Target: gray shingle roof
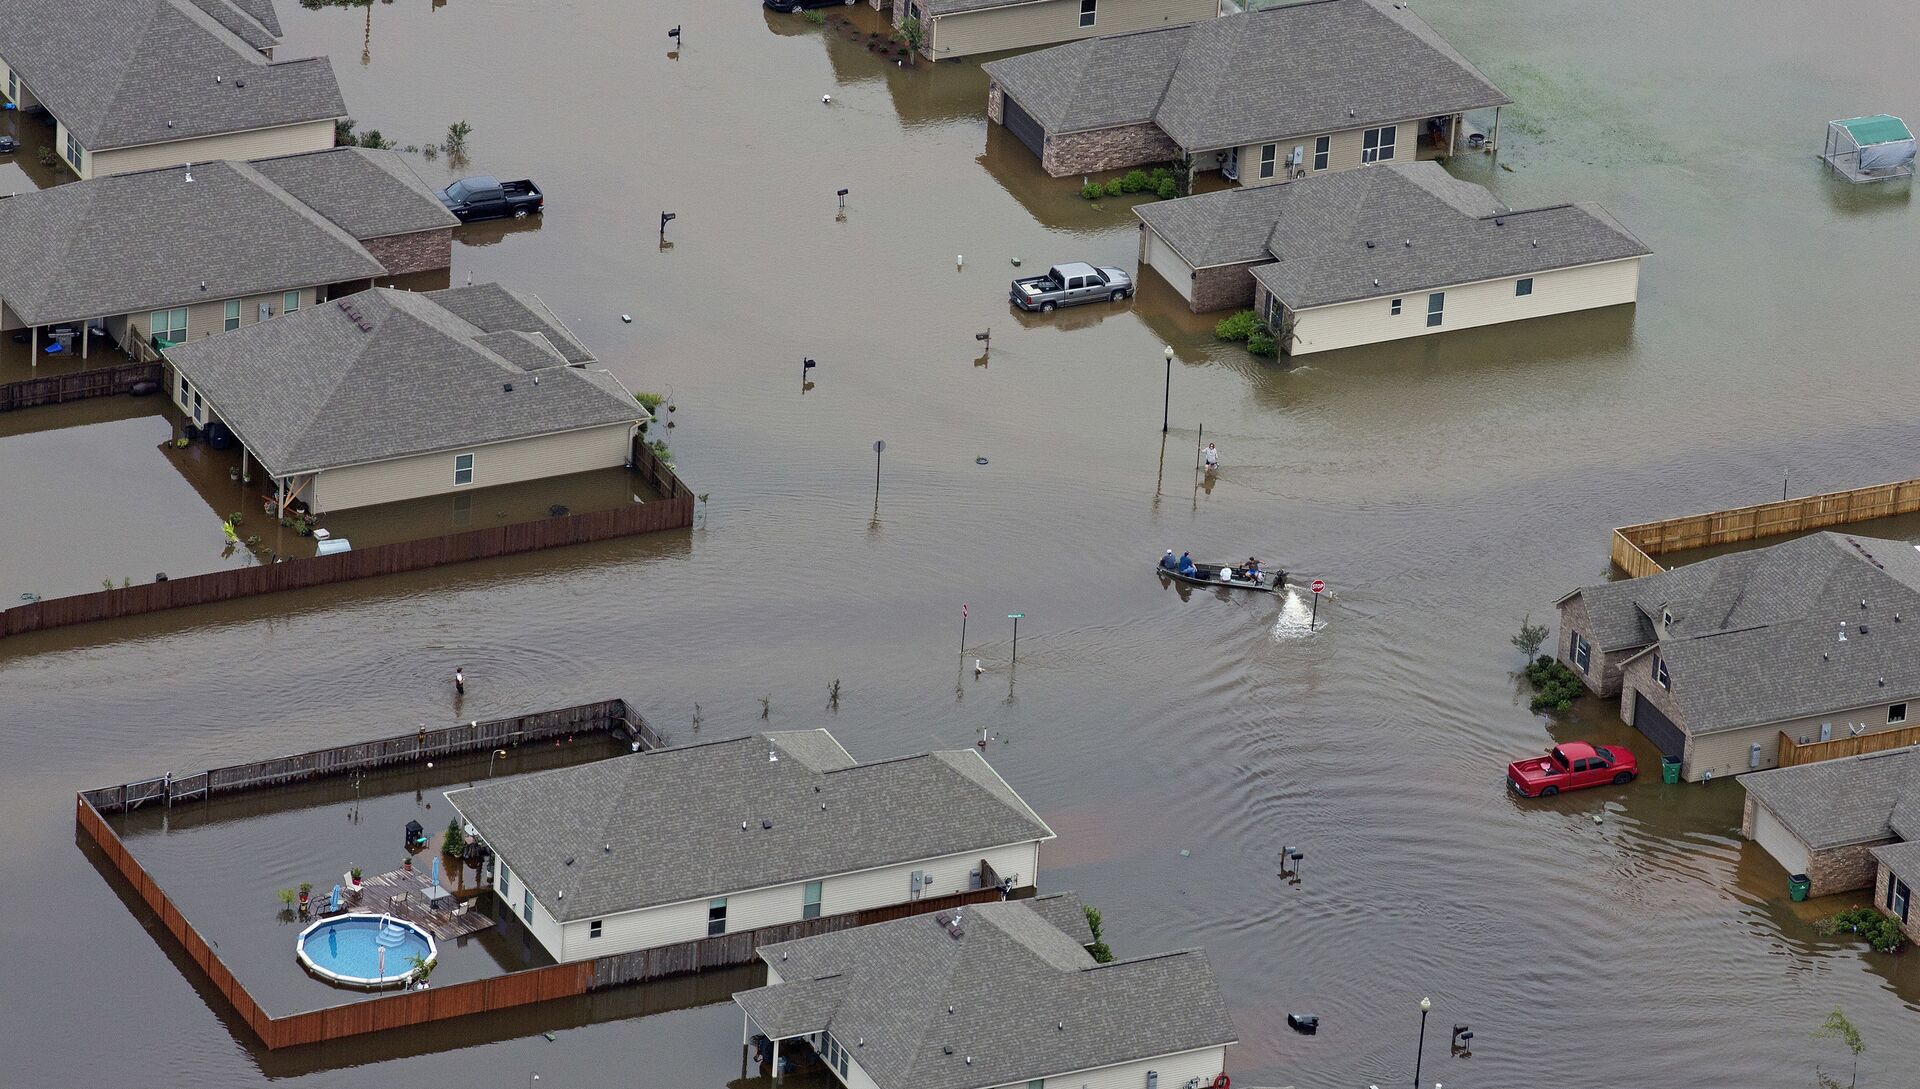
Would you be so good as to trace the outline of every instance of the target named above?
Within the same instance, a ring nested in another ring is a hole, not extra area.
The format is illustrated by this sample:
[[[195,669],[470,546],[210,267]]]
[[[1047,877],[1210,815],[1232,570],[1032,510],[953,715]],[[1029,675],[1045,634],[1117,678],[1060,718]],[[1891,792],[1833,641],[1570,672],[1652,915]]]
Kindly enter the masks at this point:
[[[1909,882],[1920,879],[1920,841],[1905,841],[1872,848],[1870,854],[1895,874]]]
[[[376,289],[167,349],[167,358],[205,397],[272,476],[278,476],[644,419],[647,414],[609,375],[573,368],[556,356],[534,374],[478,342],[484,333],[447,306],[466,293],[499,293],[491,284],[426,293]],[[538,332],[547,319],[528,309],[521,320],[521,329]]]
[[[1071,893],[1031,900],[985,904],[963,909],[955,938],[949,914],[924,915],[764,947],[758,952],[787,982],[734,995],[763,1031],[782,1038],[829,1030],[881,1089],[962,1089],[1019,1084],[1101,1066],[1237,1042],[1235,1030],[1204,953],[1191,950],[1096,964],[1080,945],[1085,932],[1064,933],[1052,921],[1081,913]]]
[[[252,48],[263,50],[273,48],[279,36],[276,16],[275,29],[271,29],[254,14],[245,10],[234,0],[190,0],[190,2]],[[267,14],[273,14],[271,4],[263,4]]]
[[[435,297],[445,308],[484,332],[493,333],[509,330],[521,330],[539,333],[571,363],[591,362],[595,358],[537,296],[515,291],[497,283],[471,285],[457,291],[435,293]]]
[[[1904,821],[1897,830],[1893,819],[1896,806],[1904,800],[1920,800],[1920,751],[1908,748],[1751,773],[1738,779],[1741,785],[1803,843],[1815,850],[1884,839],[1902,830],[1920,837],[1920,828]]]
[[[193,167],[191,183],[179,167],[93,179],[0,199],[0,234],[13,242],[0,249],[0,298],[28,324],[95,318],[378,276],[385,270],[349,233],[289,195],[246,163],[212,162]],[[419,198],[391,185],[383,195],[366,190],[365,196],[402,206]]]
[[[1659,644],[1685,725],[1697,735],[1920,698],[1920,553],[1907,543],[1824,532],[1679,568],[1642,603],[1651,618],[1670,611],[1675,620]],[[1842,622],[1848,626],[1848,640],[1838,640]]]
[[[452,227],[459,222],[441,203],[434,191],[421,181],[397,151],[344,147],[251,161],[254,168],[290,194],[360,240]]]
[[[1133,211],[1189,264],[1197,269],[1226,264],[1272,260],[1265,243],[1281,211],[1295,197],[1297,183],[1238,188],[1139,205]]]
[[[449,792],[447,796],[513,870],[561,920],[602,915],[1052,837],[1052,832],[1005,784],[982,785],[998,779],[975,751],[943,752],[857,765],[822,731],[775,733],[665,749]]]
[[[1283,186],[1295,191],[1272,226],[1266,245],[1275,262],[1255,267],[1252,274],[1279,300],[1295,310],[1529,274],[1645,255],[1651,252],[1596,205],[1582,203],[1503,212],[1482,187],[1453,179],[1438,163],[1390,164],[1305,178]]]
[[[258,51],[257,34],[238,35],[225,24],[235,22],[233,11],[210,13],[189,0],[0,0],[0,25],[7,29],[0,53],[44,105],[92,152],[346,116],[346,109],[328,58],[269,61]],[[256,2],[241,4],[242,11],[262,6]]]
[[[1077,42],[989,63],[982,69],[1053,134],[1152,120],[1188,153],[1336,132],[1505,104],[1511,101],[1412,11],[1381,0],[1312,0],[1180,26],[1162,27]]]

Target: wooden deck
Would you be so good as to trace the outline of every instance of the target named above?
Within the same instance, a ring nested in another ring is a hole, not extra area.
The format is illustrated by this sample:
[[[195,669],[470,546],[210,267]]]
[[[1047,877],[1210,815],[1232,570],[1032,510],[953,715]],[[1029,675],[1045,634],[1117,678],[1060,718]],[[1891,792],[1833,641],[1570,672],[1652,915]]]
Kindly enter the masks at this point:
[[[426,871],[400,869],[365,878],[359,891],[343,888],[342,913],[352,912],[386,914],[422,927],[439,942],[466,937],[494,926],[494,920],[472,909],[457,896],[455,888],[442,884],[440,907],[428,903],[432,881]]]

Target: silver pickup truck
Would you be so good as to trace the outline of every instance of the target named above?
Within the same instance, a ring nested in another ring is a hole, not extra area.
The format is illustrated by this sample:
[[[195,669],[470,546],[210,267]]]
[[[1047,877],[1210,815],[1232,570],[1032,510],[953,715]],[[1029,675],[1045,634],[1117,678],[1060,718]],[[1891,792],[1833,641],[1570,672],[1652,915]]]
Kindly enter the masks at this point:
[[[1009,298],[1021,310],[1049,312],[1059,307],[1098,301],[1119,301],[1133,294],[1134,285],[1129,274],[1120,269],[1108,267],[1097,268],[1085,263],[1075,262],[1053,266],[1045,275],[1012,280]]]

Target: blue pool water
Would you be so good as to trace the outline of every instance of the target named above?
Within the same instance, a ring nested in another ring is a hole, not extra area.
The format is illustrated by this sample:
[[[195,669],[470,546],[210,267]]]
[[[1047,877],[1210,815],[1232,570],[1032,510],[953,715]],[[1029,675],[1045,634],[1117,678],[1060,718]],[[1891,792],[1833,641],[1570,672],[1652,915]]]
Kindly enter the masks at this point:
[[[313,970],[323,976],[337,978],[342,982],[395,982],[409,973],[413,956],[431,959],[435,953],[434,945],[426,934],[410,924],[374,916],[355,915],[316,923],[301,936],[299,946]],[[383,972],[381,951],[385,952]]]

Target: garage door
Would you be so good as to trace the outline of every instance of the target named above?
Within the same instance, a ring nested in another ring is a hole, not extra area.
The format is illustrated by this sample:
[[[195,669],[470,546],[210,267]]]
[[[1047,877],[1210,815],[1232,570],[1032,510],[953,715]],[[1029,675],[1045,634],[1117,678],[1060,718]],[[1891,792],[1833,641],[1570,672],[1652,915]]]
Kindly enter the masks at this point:
[[[1147,264],[1154,269],[1187,301],[1192,302],[1192,269],[1153,230],[1145,230]]]
[[[1644,694],[1636,691],[1635,697],[1634,724],[1664,755],[1678,760],[1684,757],[1685,737],[1682,731],[1656,706],[1648,700]]]
[[[1042,126],[1010,96],[1004,98],[1004,126],[1010,131],[1037,156],[1044,157],[1045,134]]]
[[[1754,829],[1754,839],[1778,861],[1789,874],[1806,873],[1809,860],[1807,848],[1795,837],[1764,807],[1756,805]]]

